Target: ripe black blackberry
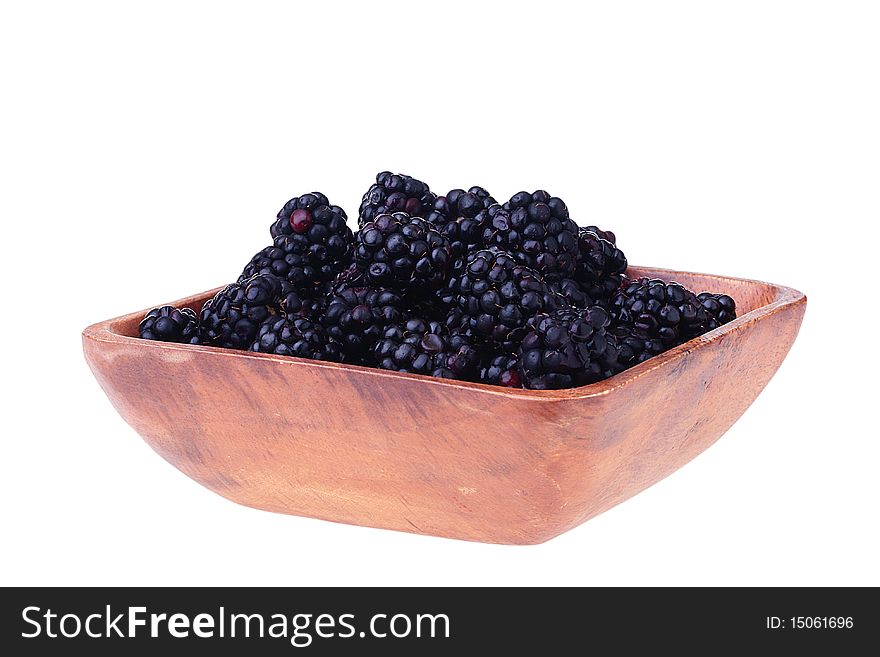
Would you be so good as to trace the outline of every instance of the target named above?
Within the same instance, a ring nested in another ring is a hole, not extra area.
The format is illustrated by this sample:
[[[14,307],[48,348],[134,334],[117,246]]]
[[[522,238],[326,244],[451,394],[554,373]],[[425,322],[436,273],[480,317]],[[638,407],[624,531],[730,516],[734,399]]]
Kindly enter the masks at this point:
[[[530,330],[524,337],[520,346],[520,371],[525,387],[533,389],[560,389],[588,384],[609,377],[614,371],[618,356],[616,340],[606,332],[611,320],[607,312],[598,305],[585,309],[562,309],[550,314],[540,314],[530,324]]]
[[[404,212],[412,216],[423,217],[431,208],[436,196],[425,183],[404,174],[396,174],[386,171],[376,175],[376,182],[364,195],[359,209],[358,222],[359,227],[373,220],[380,215],[399,212]]]
[[[139,325],[139,336],[143,339],[186,344],[197,344],[201,342],[199,319],[194,310],[186,307],[178,309],[172,306],[163,306],[149,311]]]
[[[515,355],[511,354],[500,354],[498,355],[490,353],[484,360],[479,371],[479,381],[486,384],[514,388],[522,388],[522,378],[519,370],[520,366],[519,358]]]
[[[665,351],[669,348],[662,339],[649,337],[647,332],[632,326],[618,325],[610,331],[616,340],[618,347],[618,357],[616,371],[622,371],[644,361]]]
[[[482,211],[497,203],[483,187],[474,186],[465,191],[461,189],[453,189],[445,195],[436,198],[430,211],[424,216],[449,240],[454,258],[461,257],[474,248],[482,245],[483,232],[488,214]]]
[[[582,286],[578,281],[572,278],[563,278],[561,280],[548,284],[552,291],[557,295],[568,305],[577,308],[585,308],[596,303],[595,299]]]
[[[254,341],[262,323],[271,317],[281,313],[281,303],[282,281],[278,277],[268,274],[258,274],[240,283],[230,284],[205,303],[200,315],[202,334],[206,343],[216,346],[237,349],[248,349]]]
[[[355,252],[355,263],[364,274],[366,281],[375,286],[386,286],[403,291],[412,290],[436,290],[445,283],[450,263],[451,249],[448,241],[426,220],[400,212],[378,215],[375,220],[364,224],[359,232]]]
[[[312,292],[320,286],[322,282],[332,279],[336,274],[333,267],[326,263],[322,265],[314,265],[307,256],[303,255],[301,245],[289,235],[280,235],[274,239],[274,244],[263,249],[252,257],[239,277],[237,282],[241,283],[257,274],[271,274],[287,280],[298,290],[307,293]]]
[[[287,248],[291,245],[288,236],[281,235],[275,241],[278,246],[268,247],[254,256],[236,283],[241,284],[259,274],[280,279],[278,294],[279,305],[283,312],[293,315],[312,315],[320,309],[321,304],[320,300],[325,291],[324,287],[329,283],[323,280],[324,274],[319,275],[313,267],[303,263],[303,259]]]
[[[731,321],[736,318],[736,304],[733,298],[727,295],[704,292],[697,295],[698,299],[701,303],[708,316],[706,327],[706,331],[714,329]]]
[[[516,194],[500,208],[493,206],[483,211],[488,217],[479,219],[484,223],[483,240],[484,246],[496,245],[513,253],[524,263],[542,275],[548,282],[571,276],[575,269],[579,251],[577,225],[571,220],[565,203],[557,197],[552,197],[547,191],[539,190],[532,193],[520,192]]]
[[[341,345],[330,337],[323,326],[309,318],[278,315],[274,315],[261,324],[256,338],[250,347],[250,351],[337,362],[341,359]]]
[[[590,298],[591,302],[606,305],[619,286],[628,264],[625,254],[611,242],[602,238],[592,230],[580,228],[578,238],[579,250],[577,263],[573,278],[579,285],[581,290]]]
[[[625,273],[628,264],[626,256],[614,243],[603,238],[595,232],[586,228],[578,228],[578,261],[577,272],[585,280],[592,281],[610,275]]]
[[[596,226],[591,225],[591,226],[582,227],[581,230],[584,230],[595,233],[597,235],[601,238],[611,243],[616,245],[616,236],[614,232],[600,229]]]
[[[271,229],[273,245],[262,250],[254,256],[241,275],[240,280],[248,278],[257,273],[269,272],[286,277],[300,289],[329,280],[351,263],[354,243],[354,237],[347,225],[345,212],[337,206],[330,206],[326,197],[317,192],[293,198],[284,205]]]
[[[646,339],[659,339],[667,348],[684,342],[706,331],[709,319],[709,315],[696,295],[678,283],[645,278],[640,279],[623,284],[612,299],[610,309],[616,326],[625,326],[638,330]]]
[[[402,321],[403,317],[403,302],[400,296],[394,291],[382,288],[356,287],[343,284],[328,297],[321,321],[330,337],[341,344],[345,361],[359,363],[364,361],[388,325]]]
[[[379,368],[394,371],[420,374],[453,379],[466,379],[474,376],[479,359],[479,353],[466,335],[459,333],[450,333],[444,324],[436,321],[429,321],[413,316],[405,322],[388,325],[373,349],[372,360]]]
[[[503,344],[517,340],[517,333],[524,329],[528,320],[543,312],[551,312],[557,308],[560,301],[539,274],[521,263],[511,253],[495,248],[475,251],[468,257],[462,273],[456,280],[453,292],[459,308],[469,319],[469,327],[478,338]]]

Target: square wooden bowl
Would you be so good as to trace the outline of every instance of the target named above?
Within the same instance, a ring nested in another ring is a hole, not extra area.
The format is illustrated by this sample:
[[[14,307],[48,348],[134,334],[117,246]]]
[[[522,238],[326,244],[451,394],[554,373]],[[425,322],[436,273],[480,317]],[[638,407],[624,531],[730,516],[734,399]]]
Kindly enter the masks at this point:
[[[630,268],[630,276],[653,276],[682,283],[690,289],[728,293],[737,300],[740,318],[607,380],[579,388],[557,391],[515,390],[348,365],[215,348],[146,341],[135,337],[145,310],[89,326],[82,335],[88,365],[118,412],[164,459],[201,484],[232,501],[255,508],[346,523],[476,541],[512,544],[538,544],[570,529],[638,493],[678,469],[716,441],[737,420],[776,372],[799,331],[807,298],[797,290],[755,281],[658,269]],[[198,310],[213,290],[175,302]]]

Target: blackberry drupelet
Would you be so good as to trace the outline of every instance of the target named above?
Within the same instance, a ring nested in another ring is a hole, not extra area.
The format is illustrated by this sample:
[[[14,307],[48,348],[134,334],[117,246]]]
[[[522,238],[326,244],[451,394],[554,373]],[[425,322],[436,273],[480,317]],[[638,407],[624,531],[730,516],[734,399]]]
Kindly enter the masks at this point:
[[[431,208],[436,196],[429,188],[427,184],[409,176],[384,171],[376,175],[376,182],[364,195],[359,209],[358,222],[359,227],[374,220],[378,215],[399,212],[404,212],[412,216],[423,217]]]
[[[149,311],[139,325],[139,337],[143,339],[186,344],[199,344],[201,340],[199,318],[191,308],[178,308],[171,306],[163,306]]]
[[[522,388],[522,378],[519,371],[519,359],[516,355],[508,354],[502,354],[498,355],[490,354],[484,361],[480,368],[479,375],[479,381],[486,384],[514,388]]]
[[[437,197],[430,212],[425,217],[449,240],[454,258],[461,257],[474,248],[482,245],[485,223],[489,216],[484,210],[498,203],[483,187],[474,186],[467,191],[456,189],[449,191],[446,195]]]
[[[338,362],[341,358],[341,345],[330,337],[323,326],[310,318],[276,315],[271,317],[262,324],[255,340],[250,347],[250,351]]]
[[[362,272],[369,284],[394,288],[403,291],[428,289],[436,290],[445,284],[450,264],[451,249],[448,241],[426,220],[400,212],[392,214],[381,214],[373,221],[364,224],[359,232],[355,252],[355,263]]]
[[[327,301],[321,321],[327,330],[330,337],[341,344],[345,361],[359,363],[364,361],[388,325],[402,321],[403,317],[403,301],[396,292],[384,288],[355,287],[343,284],[330,295]]]
[[[704,292],[697,295],[698,299],[701,303],[708,316],[706,327],[706,331],[714,329],[731,321],[736,318],[736,305],[734,299],[727,295]]]
[[[659,339],[667,348],[684,342],[707,330],[709,316],[697,296],[680,284],[673,282],[668,283],[658,279],[641,278],[622,285],[612,299],[610,309],[616,326],[625,326],[638,330],[646,339]]]
[[[379,368],[394,371],[421,374],[444,378],[465,379],[474,376],[479,359],[479,354],[466,335],[458,333],[450,333],[444,324],[414,317],[401,324],[392,324],[386,327],[381,338],[374,346],[372,360]]]
[[[618,357],[616,340],[605,332],[611,321],[607,312],[598,305],[585,309],[562,309],[550,314],[540,314],[530,324],[530,330],[524,337],[520,346],[520,371],[525,387],[533,389],[560,389],[588,384],[609,377],[614,371]]]
[[[517,340],[517,333],[524,329],[528,320],[543,312],[552,312],[561,302],[539,274],[521,263],[510,253],[496,248],[475,251],[468,258],[462,274],[457,278],[454,293],[459,308],[469,319],[469,328],[481,339],[502,344]]]
[[[231,284],[219,292],[205,304],[201,312],[201,320],[202,334],[206,343],[217,346],[236,349],[248,349],[256,338],[260,325],[272,316],[281,313],[282,279],[269,274],[258,274],[240,283]]]
[[[483,245],[495,245],[512,252],[524,263],[540,273],[548,282],[569,276],[574,272],[578,255],[578,226],[570,219],[567,207],[563,201],[542,190],[531,193],[519,192],[500,208],[493,206],[484,211],[489,217],[479,219],[484,222]]]

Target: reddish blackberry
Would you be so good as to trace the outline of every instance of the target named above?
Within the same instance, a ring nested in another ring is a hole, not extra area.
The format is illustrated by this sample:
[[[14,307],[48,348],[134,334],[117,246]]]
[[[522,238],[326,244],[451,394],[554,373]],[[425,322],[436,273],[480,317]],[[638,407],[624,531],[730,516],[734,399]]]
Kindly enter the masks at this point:
[[[481,220],[485,224],[483,239],[484,245],[496,245],[512,252],[525,264],[537,271],[549,281],[554,281],[568,276],[574,272],[578,255],[578,226],[570,219],[567,207],[563,201],[542,190],[531,193],[519,192],[500,208],[493,206],[484,211],[490,218]]]
[[[519,358],[515,355],[509,354],[491,355],[484,360],[479,371],[479,381],[486,384],[514,388],[522,388],[522,379],[519,370]]]
[[[201,312],[201,321],[202,333],[206,343],[217,346],[236,349],[248,349],[256,337],[261,324],[270,317],[281,312],[280,297],[282,290],[282,281],[277,277],[266,274],[258,274],[243,282],[229,285],[218,293],[205,304]]]
[[[276,315],[271,317],[262,324],[255,340],[250,347],[250,351],[337,362],[341,359],[341,345],[330,337],[324,327],[309,318]]]
[[[667,348],[685,342],[699,334],[705,332],[709,317],[701,302],[694,293],[677,283],[673,282],[668,283],[658,279],[641,278],[623,285],[612,298],[610,309],[615,321],[615,325],[630,327],[638,331],[647,339],[659,339]]]
[[[149,311],[139,325],[139,337],[143,339],[188,344],[199,344],[201,340],[200,334],[199,319],[195,312],[189,308],[178,308],[171,306],[163,306]]]
[[[428,185],[414,178],[401,174],[396,174],[386,171],[379,173],[376,177],[376,183],[367,191],[362,200],[359,210],[358,223],[360,227],[382,214],[404,212],[412,216],[422,217],[430,210],[436,195],[430,191]]]
[[[504,344],[516,339],[515,333],[523,329],[528,321],[539,313],[553,311],[559,304],[559,300],[539,274],[521,263],[509,252],[494,248],[475,251],[468,258],[462,274],[456,278],[454,292],[459,308],[469,319],[469,328],[482,339]]]
[[[330,337],[341,344],[345,358],[349,362],[360,362],[365,359],[388,325],[401,321],[403,304],[400,296],[392,290],[342,285],[329,297],[321,321],[326,328]]]
[[[430,212],[425,217],[450,241],[453,257],[461,257],[474,247],[482,245],[485,221],[490,215],[482,211],[497,203],[483,187],[474,186],[467,191],[456,189],[449,191],[446,195],[437,197]]]
[[[376,286],[386,286],[401,290],[438,289],[445,283],[450,263],[450,243],[429,222],[402,212],[378,215],[375,220],[364,224],[359,232],[355,252],[355,262],[369,283]]]
[[[468,337],[462,334],[451,334],[443,323],[417,318],[411,318],[402,324],[397,323],[387,326],[381,338],[374,346],[372,362],[382,369],[456,379],[470,378],[474,375],[479,359],[479,352],[471,343]]]
[[[530,324],[530,330],[523,339],[519,351],[521,373],[525,387],[533,389],[559,389],[579,386],[605,379],[613,373],[617,360],[617,347],[615,339],[605,332],[611,321],[608,313],[598,305],[585,309],[563,309],[550,314],[540,314]]]
[[[704,292],[697,295],[698,299],[701,303],[708,316],[706,327],[706,331],[714,329],[731,321],[736,318],[736,304],[733,298],[727,295]]]

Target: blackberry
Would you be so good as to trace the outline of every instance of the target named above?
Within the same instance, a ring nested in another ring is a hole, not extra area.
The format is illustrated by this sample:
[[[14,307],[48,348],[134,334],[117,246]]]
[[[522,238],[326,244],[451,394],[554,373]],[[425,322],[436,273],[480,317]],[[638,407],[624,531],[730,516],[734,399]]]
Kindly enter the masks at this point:
[[[485,227],[485,221],[489,215],[482,211],[498,203],[483,187],[474,186],[467,191],[460,189],[453,189],[445,195],[436,198],[430,211],[424,216],[450,241],[453,257],[461,257],[476,246],[481,246]]]
[[[412,177],[401,174],[396,174],[387,171],[377,174],[376,181],[364,195],[359,209],[358,222],[359,228],[382,214],[404,212],[412,216],[423,217],[430,209],[436,197],[430,190],[428,185]]]
[[[565,278],[558,281],[548,284],[552,291],[557,295],[568,305],[577,308],[584,308],[595,303],[595,299],[586,291],[577,280],[570,278]]]
[[[579,251],[577,263],[573,278],[578,283],[581,290],[589,299],[589,303],[599,303],[605,306],[619,286],[628,265],[625,254],[611,242],[602,238],[592,230],[580,228],[578,238]]]
[[[402,299],[396,292],[381,288],[357,287],[342,285],[332,293],[328,299],[321,321],[327,330],[330,337],[342,345],[344,357],[347,362],[363,362],[388,325],[402,321]]]
[[[332,294],[348,287],[362,287],[366,286],[363,272],[354,263],[338,274],[330,284],[328,289],[327,294]]]
[[[467,315],[456,305],[444,311],[435,311],[434,317],[436,317],[451,331],[459,333],[471,333],[470,326],[470,317]]]
[[[600,280],[593,283],[578,282],[584,294],[592,300],[593,305],[599,305],[608,310],[610,309],[612,300],[614,296],[626,279],[625,275],[619,274],[606,276]]]
[[[595,382],[608,377],[613,373],[618,358],[616,340],[605,332],[611,320],[607,312],[598,305],[585,309],[563,309],[550,314],[540,314],[531,323],[530,330],[523,339],[519,350],[520,362],[520,371],[525,387],[533,389],[559,389],[579,386]]]
[[[524,329],[528,320],[540,313],[554,311],[559,304],[559,300],[539,274],[521,263],[509,252],[494,248],[475,251],[468,258],[462,273],[456,280],[454,292],[459,308],[469,319],[469,328],[482,339],[503,343],[515,341],[518,332]]]
[[[291,317],[300,317],[315,318],[320,313],[322,306],[323,286],[316,295],[309,294],[305,294],[296,290],[285,280],[281,280],[281,288],[277,298],[277,306],[284,315]]]
[[[522,379],[519,370],[519,358],[511,354],[502,354],[500,355],[490,355],[482,364],[479,371],[479,381],[486,384],[514,388],[522,388]]]
[[[536,270],[550,282],[572,275],[576,267],[579,249],[578,242],[578,226],[570,219],[567,207],[563,201],[542,190],[531,193],[519,192],[500,208],[491,207],[483,211],[489,216],[485,221],[483,240],[484,245],[496,245],[512,252],[525,264]]]
[[[260,327],[256,338],[250,347],[251,351],[319,360],[334,361],[341,360],[341,345],[330,337],[324,327],[309,318],[275,315],[266,320]]]
[[[186,307],[178,309],[172,306],[163,306],[149,311],[139,325],[139,337],[143,339],[186,344],[197,344],[201,342],[199,319],[194,310]]]
[[[701,303],[708,316],[706,327],[706,331],[714,329],[731,321],[736,318],[736,304],[733,298],[727,295],[704,292],[697,295],[698,299]]]
[[[611,243],[616,245],[616,236],[614,232],[599,229],[597,226],[591,226],[582,227],[581,230],[585,230],[594,233],[601,238]]]
[[[359,232],[355,253],[355,263],[370,284],[403,290],[438,289],[444,284],[449,269],[451,252],[449,242],[428,221],[400,212],[392,214],[381,214],[373,221],[365,223]]]
[[[245,279],[257,273],[269,272],[285,277],[301,289],[329,280],[351,263],[354,241],[353,234],[347,225],[345,212],[337,206],[330,206],[326,197],[316,192],[293,198],[284,205],[271,229],[274,244],[262,250],[253,257],[239,279]]]
[[[649,337],[647,332],[632,326],[618,325],[611,330],[611,334],[615,337],[618,347],[618,365],[615,371],[622,371],[661,353],[669,348],[662,339]]]
[[[308,293],[318,288],[322,282],[332,279],[336,273],[330,265],[316,266],[301,251],[301,245],[287,235],[280,235],[274,239],[274,244],[263,249],[252,257],[237,280],[240,284],[258,274],[269,274],[283,278],[290,282],[295,289]]]
[[[235,349],[248,349],[255,339],[262,323],[272,316],[281,313],[282,280],[269,274],[258,274],[240,283],[230,284],[205,303],[201,313],[201,324],[203,337],[208,344]]]
[[[421,374],[444,378],[461,379],[473,377],[479,360],[479,353],[466,335],[459,333],[450,333],[444,324],[419,318],[411,318],[402,324],[392,324],[387,327],[373,348],[373,361],[380,369]]]
[[[641,278],[624,284],[612,298],[610,310],[617,326],[621,325],[635,329],[646,339],[659,339],[666,348],[685,342],[708,329],[709,316],[697,296],[680,284],[673,282],[668,283],[658,279]]]

